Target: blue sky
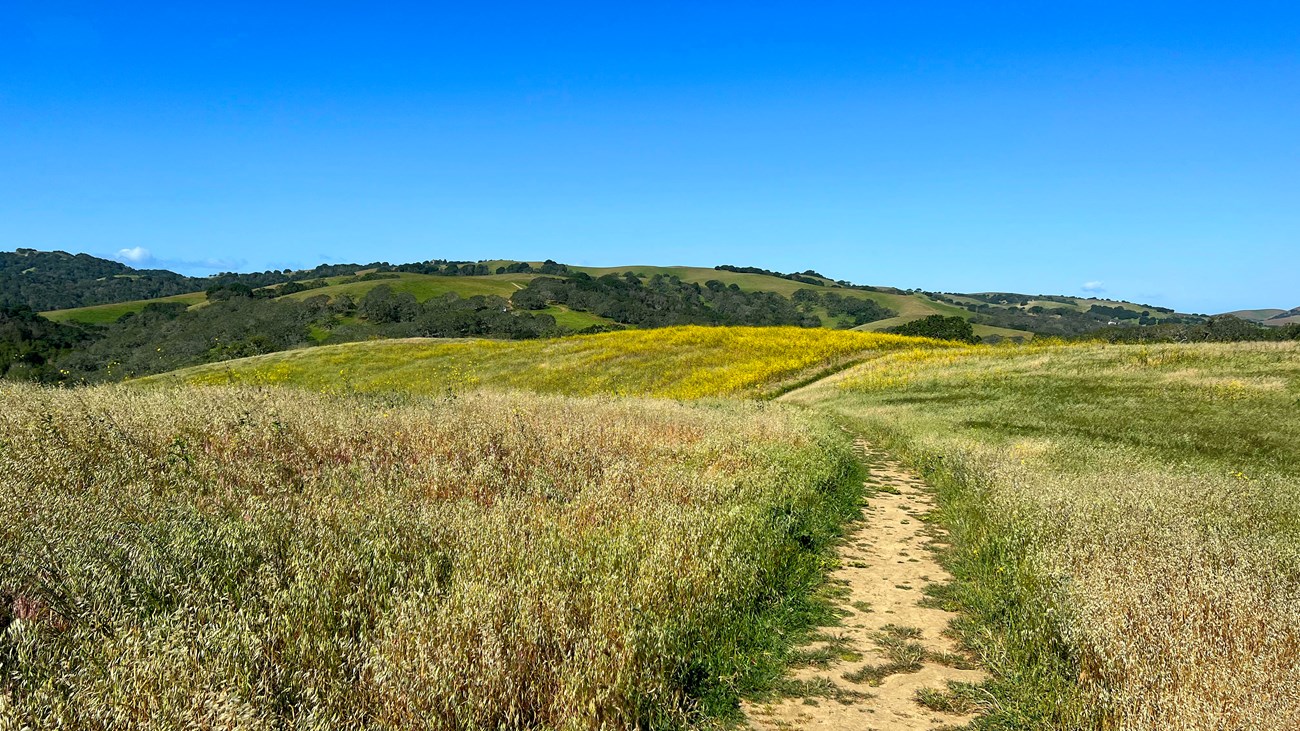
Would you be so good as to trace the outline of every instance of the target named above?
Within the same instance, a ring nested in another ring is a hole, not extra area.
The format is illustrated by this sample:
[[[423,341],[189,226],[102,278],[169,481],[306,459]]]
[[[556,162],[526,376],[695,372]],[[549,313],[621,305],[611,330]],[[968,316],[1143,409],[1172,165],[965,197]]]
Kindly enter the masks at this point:
[[[0,246],[84,251],[192,273],[308,266],[324,261],[545,258],[583,264],[742,264],[789,271],[809,268],[857,282],[952,291],[1100,294],[1202,312],[1300,304],[1300,12],[1293,3],[709,3],[603,4],[373,3],[72,3],[11,0],[0,6]]]

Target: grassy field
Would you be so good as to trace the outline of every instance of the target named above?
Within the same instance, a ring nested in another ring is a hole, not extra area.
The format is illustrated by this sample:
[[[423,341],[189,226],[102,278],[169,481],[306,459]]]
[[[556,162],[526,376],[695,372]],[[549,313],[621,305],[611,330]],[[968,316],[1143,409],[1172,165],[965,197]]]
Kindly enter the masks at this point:
[[[72,321],[90,324],[104,325],[115,322],[127,313],[139,312],[148,304],[158,302],[180,302],[193,306],[206,302],[206,294],[202,292],[191,293],[159,298],[60,310],[41,312],[44,317],[57,322],[68,322]]]
[[[573,310],[563,305],[551,305],[535,312],[539,314],[548,314],[555,318],[557,325],[571,331],[580,331],[595,326],[617,325],[614,320],[587,312]]]
[[[772,395],[800,382],[896,349],[920,347],[951,348],[953,344],[884,334],[797,328],[733,328],[681,327],[529,341],[482,341],[398,340],[362,342],[279,353],[193,368],[149,379],[203,385],[225,384],[292,385],[319,390],[392,391],[432,393],[488,387],[574,395],[604,394],[682,398]]]
[[[311,725],[278,709],[321,707],[383,727],[676,726],[727,713],[736,694],[771,679],[784,652],[762,633],[789,622],[819,575],[818,553],[777,550],[789,536],[754,516],[809,526],[807,546],[820,547],[853,501],[838,485],[850,462],[832,418],[911,462],[934,484],[940,507],[932,519],[950,535],[942,559],[958,580],[928,589],[933,603],[963,613],[956,629],[992,677],[974,696],[984,729],[1240,729],[1300,727],[1300,380],[1300,343],[966,346],[873,333],[782,328],[682,327],[532,341],[374,341],[288,352],[193,368],[115,389],[52,391],[9,387],[0,419],[0,541],[11,554],[0,587],[35,633],[0,635],[0,663],[29,663],[41,689],[0,690],[0,716],[72,695],[109,709],[133,693],[165,697],[142,713],[183,714],[181,698],[202,698],[194,708]],[[219,659],[190,685],[177,680],[195,652]],[[217,600],[234,596],[258,611],[236,613]],[[372,611],[352,586],[385,598]],[[302,617],[292,632],[267,617]],[[99,629],[66,635],[91,616]],[[694,406],[642,398],[707,399]]]
[[[0,718],[7,728],[278,728],[525,729],[676,728],[735,713],[737,694],[780,674],[787,638],[813,610],[807,601],[826,568],[822,548],[856,507],[859,489],[848,438],[827,419],[798,409],[736,403],[694,407],[667,402],[481,394],[466,398],[344,397],[294,390],[103,387],[75,390],[0,385],[0,676]]]
[[[1300,470],[1300,347],[1294,344],[1226,344],[1222,345],[984,347],[892,353],[787,397],[837,411],[924,469],[941,489],[942,523],[953,531],[954,547],[947,557],[959,584],[936,597],[968,612],[967,636],[998,676],[992,691],[999,700],[988,727],[1020,717],[1061,728],[1186,729],[1300,728]]]
[[[411,293],[419,302],[451,293],[467,298],[478,295],[494,295],[509,299],[512,294],[525,286],[536,275],[526,274],[510,274],[469,277],[442,276],[400,272],[393,278],[388,278],[347,282],[285,295],[285,299],[304,299],[324,295],[332,298],[346,294],[359,301],[371,290],[384,284],[397,292]]]

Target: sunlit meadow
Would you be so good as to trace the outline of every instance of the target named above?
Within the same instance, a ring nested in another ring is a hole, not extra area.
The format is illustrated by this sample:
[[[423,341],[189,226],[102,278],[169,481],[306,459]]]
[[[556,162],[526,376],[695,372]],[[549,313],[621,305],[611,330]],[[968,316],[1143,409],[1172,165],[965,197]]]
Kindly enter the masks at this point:
[[[820,416],[771,404],[678,405],[673,402],[481,394],[444,398],[336,396],[291,389],[102,387],[70,391],[0,385],[0,639],[0,718],[21,728],[542,728],[677,727],[732,713],[737,693],[779,669],[783,634],[794,628],[825,567],[821,549],[856,503],[855,465],[845,435]]]
[[[753,397],[775,394],[795,384],[899,348],[952,348],[951,343],[885,334],[788,327],[710,327],[689,326],[528,341],[464,341],[414,340],[367,342],[296,351],[198,367],[155,378],[202,385],[223,384],[294,385],[318,390],[429,393],[488,387],[574,395],[643,395],[683,399],[723,396]]]

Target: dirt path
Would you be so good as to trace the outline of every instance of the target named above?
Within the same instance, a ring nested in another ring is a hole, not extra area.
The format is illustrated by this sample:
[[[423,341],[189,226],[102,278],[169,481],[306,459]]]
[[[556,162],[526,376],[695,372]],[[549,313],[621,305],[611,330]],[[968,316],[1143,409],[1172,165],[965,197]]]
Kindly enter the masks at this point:
[[[906,472],[899,464],[860,440],[857,445],[870,469],[867,485],[878,489],[839,549],[840,565],[831,575],[838,592],[836,603],[843,616],[841,624],[820,628],[809,645],[800,649],[801,664],[782,681],[787,697],[765,704],[746,703],[744,709],[752,727],[765,730],[820,729],[873,729],[885,731],[961,726],[972,719],[970,702],[947,693],[947,682],[978,683],[984,677],[943,633],[954,614],[929,606],[922,591],[925,585],[950,579],[928,550],[935,532],[920,519],[933,505],[922,480]],[[927,704],[918,703],[918,691],[925,693]]]

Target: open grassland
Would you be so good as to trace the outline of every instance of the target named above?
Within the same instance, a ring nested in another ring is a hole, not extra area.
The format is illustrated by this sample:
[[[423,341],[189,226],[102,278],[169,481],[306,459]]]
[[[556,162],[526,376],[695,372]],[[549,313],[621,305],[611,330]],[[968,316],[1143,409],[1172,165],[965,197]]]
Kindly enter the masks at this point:
[[[493,295],[508,298],[534,278],[534,274],[511,274],[476,276],[445,276],[400,272],[393,277],[341,283],[285,295],[285,299],[304,299],[324,295],[332,298],[347,295],[359,301],[371,290],[379,286],[388,286],[396,293],[410,293],[420,302],[453,293],[465,298],[480,295]]]
[[[546,314],[551,316],[555,319],[558,326],[572,332],[582,331],[592,327],[613,325],[617,324],[614,320],[584,311],[577,311],[563,305],[551,305],[533,312],[537,314]]]
[[[1000,729],[1032,718],[1040,727],[1150,729],[1300,729],[1300,345],[1271,343],[1138,346],[1091,345],[924,350],[888,354],[788,397],[848,414],[883,443],[910,457],[940,486],[941,522],[952,531],[954,546],[947,559],[960,582],[935,598],[967,612],[966,635],[996,674],[987,726]]]
[[[776,638],[813,611],[802,599],[825,573],[820,547],[854,508],[845,438],[826,421],[833,415],[918,467],[936,487],[952,585],[928,587],[929,601],[964,614],[957,629],[992,677],[958,699],[983,712],[978,729],[1300,729],[1300,343],[968,346],[872,333],[782,328],[681,327],[531,341],[379,341],[308,349],[203,366],[145,380],[152,386],[68,390],[0,389],[0,549],[10,554],[0,584],[0,713],[32,724],[113,726],[132,713],[203,727],[231,717],[248,727],[673,727],[728,713],[736,693],[774,679],[785,655]],[[618,397],[730,398],[691,405]],[[812,409],[741,401],[779,396]]]
[[[53,321],[62,322],[74,321],[88,324],[105,325],[115,322],[126,314],[143,310],[146,305],[153,303],[180,302],[192,306],[206,302],[206,294],[202,292],[191,293],[151,299],[42,312],[43,316]]]
[[[643,395],[687,399],[718,396],[758,396],[775,394],[797,383],[900,348],[952,348],[951,343],[883,334],[786,327],[768,328],[677,327],[652,330],[627,331],[545,340],[507,342],[480,340],[458,341],[421,340],[377,341],[314,348],[197,367],[151,379],[204,385],[225,384],[289,385],[329,391],[396,391],[430,393],[487,387],[576,395]]]
[[[856,505],[859,490],[848,438],[828,420],[806,411],[767,404],[680,405],[674,402],[485,394],[446,398],[332,396],[296,390],[97,387],[72,391],[0,385],[0,726],[7,728],[469,729],[474,728],[674,728],[734,712],[736,693],[779,676],[784,640],[810,610],[805,600],[826,569],[823,547]]]

